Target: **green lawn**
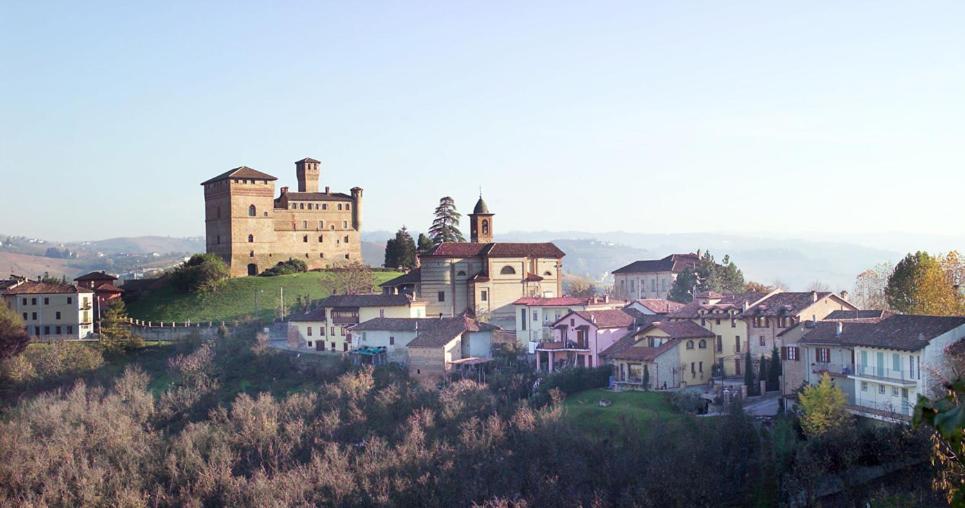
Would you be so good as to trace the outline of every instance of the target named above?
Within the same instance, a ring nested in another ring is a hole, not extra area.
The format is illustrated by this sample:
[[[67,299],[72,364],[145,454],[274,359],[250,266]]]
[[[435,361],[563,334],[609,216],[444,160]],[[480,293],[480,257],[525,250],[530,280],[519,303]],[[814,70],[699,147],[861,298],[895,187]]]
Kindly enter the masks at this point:
[[[326,283],[333,275],[328,272],[309,272],[271,277],[242,277],[230,279],[224,287],[216,293],[204,296],[180,293],[170,287],[153,290],[128,305],[128,313],[133,318],[152,321],[176,321],[181,322],[230,321],[249,317],[265,319],[273,318],[280,303],[281,289],[284,288],[284,302],[289,311],[295,306],[299,298],[319,299],[327,296],[330,292]],[[397,272],[373,272],[377,284],[398,276]]]
[[[658,420],[677,420],[683,415],[670,404],[669,397],[664,393],[636,391],[614,392],[603,389],[593,389],[577,393],[567,397],[564,403],[564,416],[576,425],[584,430],[597,432],[601,429],[616,429],[624,419],[633,424],[645,428],[646,424]],[[613,401],[610,407],[601,407],[598,402],[602,399]]]

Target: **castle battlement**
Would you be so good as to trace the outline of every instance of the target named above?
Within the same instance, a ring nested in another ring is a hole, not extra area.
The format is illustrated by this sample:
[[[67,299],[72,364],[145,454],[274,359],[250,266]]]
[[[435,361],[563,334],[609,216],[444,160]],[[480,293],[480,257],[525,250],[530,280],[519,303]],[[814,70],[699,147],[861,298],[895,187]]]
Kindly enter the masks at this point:
[[[206,251],[220,255],[229,264],[232,276],[255,275],[287,259],[302,259],[310,269],[332,267],[361,260],[362,188],[351,188],[350,194],[331,192],[329,186],[319,193],[320,162],[308,157],[295,163],[299,192],[290,192],[287,187],[281,187],[279,196],[275,195],[276,177],[245,166],[235,168],[203,182],[205,206]]]

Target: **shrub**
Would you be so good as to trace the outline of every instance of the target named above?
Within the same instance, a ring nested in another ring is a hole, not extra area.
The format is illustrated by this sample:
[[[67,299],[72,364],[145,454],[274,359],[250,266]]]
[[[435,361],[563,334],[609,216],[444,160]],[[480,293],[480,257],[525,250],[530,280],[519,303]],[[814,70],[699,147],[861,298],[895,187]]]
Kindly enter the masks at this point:
[[[606,387],[609,383],[609,379],[612,373],[611,367],[606,366],[591,368],[583,368],[577,367],[564,369],[549,375],[544,379],[540,386],[541,392],[546,393],[551,389],[555,388],[566,394],[570,394],[589,389]]]
[[[696,393],[688,390],[681,390],[674,393],[671,398],[671,404],[679,410],[686,413],[695,414],[699,413],[707,403]]]
[[[60,341],[47,344],[35,344],[29,347],[21,354],[0,362],[0,377],[13,383],[25,383],[53,381],[63,377],[72,376],[97,369],[103,365],[104,359],[100,351],[87,343]]]
[[[280,262],[275,266],[266,270],[259,275],[264,276],[271,276],[284,275],[296,273],[302,273],[307,271],[307,265],[303,260],[290,258],[289,260]]]
[[[193,255],[185,262],[176,268],[171,274],[171,283],[177,289],[183,292],[198,292],[203,293],[215,291],[221,287],[230,276],[229,268],[219,256],[210,253]]]

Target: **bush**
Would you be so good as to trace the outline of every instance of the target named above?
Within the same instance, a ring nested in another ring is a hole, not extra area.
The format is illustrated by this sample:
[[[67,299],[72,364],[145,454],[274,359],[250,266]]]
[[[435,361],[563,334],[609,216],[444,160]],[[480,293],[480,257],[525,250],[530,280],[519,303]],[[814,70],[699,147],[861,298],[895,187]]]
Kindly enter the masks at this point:
[[[221,287],[230,276],[228,265],[218,256],[210,253],[192,255],[186,262],[174,269],[170,276],[172,285],[180,291],[193,293],[198,292],[203,293],[215,291]]]
[[[681,390],[674,393],[671,398],[671,404],[679,410],[686,413],[695,414],[700,413],[706,405],[706,402],[697,393],[686,390]]]
[[[266,270],[259,275],[264,276],[271,276],[284,275],[296,273],[302,273],[307,271],[307,264],[303,261],[299,259],[294,259],[290,258],[289,260],[280,262],[275,266]]]
[[[73,376],[96,369],[102,366],[104,362],[103,356],[97,348],[85,343],[60,341],[47,344],[35,344],[29,347],[21,354],[0,362],[0,376],[5,380],[15,383],[27,383],[52,381],[64,377]]]
[[[564,369],[549,375],[543,380],[540,386],[541,392],[546,393],[551,389],[555,388],[566,394],[570,394],[594,388],[600,388],[608,386],[612,370],[610,366],[603,366],[592,368],[583,368],[577,367]]]

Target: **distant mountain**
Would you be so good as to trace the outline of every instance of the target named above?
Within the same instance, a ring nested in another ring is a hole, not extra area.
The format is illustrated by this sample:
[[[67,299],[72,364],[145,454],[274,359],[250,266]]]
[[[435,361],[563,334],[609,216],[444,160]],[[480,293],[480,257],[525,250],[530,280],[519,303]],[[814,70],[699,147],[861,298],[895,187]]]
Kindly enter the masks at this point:
[[[157,236],[143,236],[139,237],[121,237],[94,241],[69,243],[64,245],[79,250],[83,249],[101,252],[106,254],[121,253],[133,254],[168,253],[192,253],[205,252],[204,237],[191,237],[185,238]]]

